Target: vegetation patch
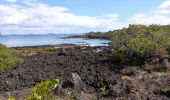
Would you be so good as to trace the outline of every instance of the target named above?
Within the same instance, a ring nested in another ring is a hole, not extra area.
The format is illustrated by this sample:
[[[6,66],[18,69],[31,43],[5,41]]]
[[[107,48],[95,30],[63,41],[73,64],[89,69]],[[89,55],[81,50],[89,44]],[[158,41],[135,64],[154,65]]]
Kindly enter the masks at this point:
[[[67,45],[69,46],[65,45],[67,46],[58,46],[54,47],[56,46],[52,47],[48,47],[36,48],[22,48],[19,50],[17,50],[19,54],[19,55],[27,57],[27,56],[30,57],[34,55],[41,54],[43,54],[57,51],[63,49],[61,50],[66,49],[71,49],[75,48],[75,46],[71,46]]]
[[[14,68],[15,68],[17,64],[22,62],[23,60],[17,57],[16,56],[16,51],[11,49],[9,49],[5,46],[1,44],[0,45],[0,72],[4,71],[5,69]]]
[[[10,97],[6,100],[16,100],[14,97]]]
[[[33,89],[32,91],[32,95],[28,97],[28,100],[56,100],[56,96],[52,93],[52,91],[55,87],[59,85],[59,79],[55,79],[51,80],[45,81],[41,83],[36,85]]]
[[[133,66],[142,66],[146,64],[157,65],[155,66],[156,70],[166,70],[166,66],[162,68],[156,66],[164,66],[163,63],[166,59],[170,59],[169,55],[170,53],[170,25],[166,25],[162,26],[158,25],[148,25],[150,26],[142,25],[130,25],[128,26],[130,27],[121,29],[105,32],[91,32],[81,36],[79,37],[90,38],[98,38],[109,39],[112,41],[109,44],[113,49],[114,50],[112,58],[113,61],[118,64],[121,64]],[[156,63],[155,60],[155,59],[158,59]]]
[[[148,26],[140,25],[129,25],[129,28],[125,29],[117,30],[112,32],[112,38],[111,46],[114,50],[113,56],[113,60],[132,65],[143,65],[151,61],[152,59],[157,57],[161,59],[161,58],[165,58],[168,54],[168,52],[170,45],[170,26],[166,26],[152,25]]]

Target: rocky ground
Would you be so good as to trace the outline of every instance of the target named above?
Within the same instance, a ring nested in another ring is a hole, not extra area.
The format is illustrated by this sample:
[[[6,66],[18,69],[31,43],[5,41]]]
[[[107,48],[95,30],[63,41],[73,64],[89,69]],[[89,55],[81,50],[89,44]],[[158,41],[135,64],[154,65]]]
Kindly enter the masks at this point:
[[[112,50],[108,47],[75,47],[77,48],[59,49],[53,52],[40,54],[36,54],[31,56],[21,57],[25,60],[23,63],[18,65],[15,69],[11,69],[4,72],[0,74],[0,99],[5,100],[9,95],[13,96],[18,100],[24,100],[31,92],[31,90],[36,84],[48,79],[59,78],[61,82],[59,87],[55,88],[53,92],[58,96],[58,99],[63,100],[67,97],[73,97],[78,100],[170,100],[170,72],[165,72],[143,71],[140,67],[134,66],[125,66],[116,64],[111,61],[112,53],[111,55]],[[17,49],[22,49],[21,47]]]

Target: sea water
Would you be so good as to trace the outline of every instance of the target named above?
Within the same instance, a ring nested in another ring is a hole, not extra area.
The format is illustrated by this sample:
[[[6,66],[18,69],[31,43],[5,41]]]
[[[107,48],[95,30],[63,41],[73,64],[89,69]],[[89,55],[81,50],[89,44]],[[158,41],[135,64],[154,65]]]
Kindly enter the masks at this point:
[[[33,46],[46,45],[50,45],[67,44],[71,44],[82,45],[99,46],[107,46],[110,41],[105,39],[93,39],[77,38],[63,38],[69,36],[68,34],[47,34],[43,35],[37,34],[39,35],[28,34],[30,35],[0,35],[0,43],[6,45],[8,47],[12,47],[29,46]]]

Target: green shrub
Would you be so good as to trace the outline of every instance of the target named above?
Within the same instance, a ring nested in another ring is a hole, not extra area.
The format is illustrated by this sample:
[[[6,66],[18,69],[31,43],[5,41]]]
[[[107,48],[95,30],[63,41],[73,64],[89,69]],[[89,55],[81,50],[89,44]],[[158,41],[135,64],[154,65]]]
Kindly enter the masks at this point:
[[[111,41],[112,39],[111,46],[116,50],[117,50],[121,48],[125,47],[128,42],[133,36],[134,35],[129,34],[125,31],[116,31],[114,32],[113,32],[112,37]]]
[[[118,60],[127,63],[127,62],[131,62],[132,64],[136,63],[136,64],[141,62],[144,63],[145,63],[147,59],[154,55],[154,56],[165,57],[167,54],[168,50],[170,50],[170,26],[165,26],[153,25],[149,26],[139,25],[130,25],[128,26],[130,27],[125,30],[119,30],[113,31],[112,35],[112,39],[111,46],[114,50],[113,57],[113,59],[117,61]]]
[[[11,49],[5,48],[7,47],[1,44],[0,45],[0,72],[6,70],[4,69],[13,68],[17,65],[15,64],[17,64],[23,61],[22,59],[16,57],[16,51]]]
[[[28,100],[56,100],[56,98],[53,94],[52,91],[55,86],[55,85],[59,85],[59,79],[54,79],[52,80],[45,81],[43,82],[38,84],[34,87],[32,91],[32,95],[28,97]]]
[[[142,57],[144,56],[148,56],[149,55],[155,50],[156,50],[157,46],[157,44],[153,41],[146,37],[142,37],[138,36],[138,37],[130,39],[129,43],[127,44],[126,48],[129,53],[134,53]]]
[[[10,97],[6,100],[16,100],[14,97]]]

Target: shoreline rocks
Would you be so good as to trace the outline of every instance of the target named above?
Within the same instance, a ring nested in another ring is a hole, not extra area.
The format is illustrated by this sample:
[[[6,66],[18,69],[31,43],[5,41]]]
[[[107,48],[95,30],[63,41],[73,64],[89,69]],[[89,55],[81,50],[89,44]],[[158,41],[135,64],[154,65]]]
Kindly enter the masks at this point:
[[[34,87],[36,84],[49,79],[59,78],[61,82],[60,84],[61,86],[53,92],[58,96],[64,97],[70,96],[74,97],[79,100],[83,100],[85,98],[91,100],[97,99],[100,100],[111,100],[115,99],[124,100],[129,100],[133,99],[140,100],[168,100],[170,97],[170,72],[148,72],[143,70],[137,66],[123,66],[117,65],[110,60],[112,56],[111,51],[113,50],[108,47],[76,47],[74,48],[68,48],[64,50],[60,49],[52,52],[42,54],[38,54],[31,56],[27,57],[23,57],[24,63],[20,64],[14,69],[10,69],[4,72],[0,73],[0,93],[5,94],[9,93],[13,96],[18,100],[22,100],[22,95],[28,95],[31,91],[26,91]],[[10,82],[10,84],[6,84],[6,82]],[[25,90],[26,92],[20,93]],[[18,49],[23,49],[22,47]]]

